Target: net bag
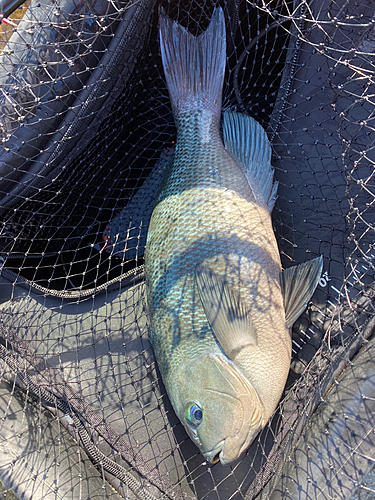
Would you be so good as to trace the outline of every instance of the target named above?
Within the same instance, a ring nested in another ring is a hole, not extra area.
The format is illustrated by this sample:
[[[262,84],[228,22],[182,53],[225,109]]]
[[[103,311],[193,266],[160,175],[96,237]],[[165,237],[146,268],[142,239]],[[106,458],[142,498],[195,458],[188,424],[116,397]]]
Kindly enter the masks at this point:
[[[0,86],[0,177],[0,355],[1,361],[0,480],[21,499],[94,498],[217,500],[245,499],[362,498],[361,493],[375,494],[370,478],[374,462],[375,347],[374,342],[374,101],[375,10],[372,1],[227,1],[82,1],[59,0],[24,4],[20,15],[3,10]],[[163,385],[150,341],[145,310],[144,258],[147,230],[159,186],[174,154],[176,131],[162,67],[158,34],[159,8],[195,35],[204,32],[217,5],[224,9],[227,37],[227,59],[222,108],[252,115],[266,130],[272,146],[278,195],[272,217],[284,269],[323,255],[323,273],[307,309],[293,325],[291,368],[284,394],[272,418],[242,458],[229,467],[207,464],[175,415]]]

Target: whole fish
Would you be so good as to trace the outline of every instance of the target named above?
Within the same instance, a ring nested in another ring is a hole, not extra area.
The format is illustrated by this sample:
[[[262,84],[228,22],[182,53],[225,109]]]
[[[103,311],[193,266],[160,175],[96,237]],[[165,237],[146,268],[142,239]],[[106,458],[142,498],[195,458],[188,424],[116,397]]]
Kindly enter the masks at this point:
[[[225,112],[223,122],[223,141],[220,134],[221,100],[226,60],[225,23],[222,8],[217,8],[206,31],[197,38],[165,15],[160,14],[160,40],[163,65],[177,129],[175,156],[163,179],[155,204],[148,232],[145,258],[146,298],[152,344],[165,386],[174,409],[190,436],[209,462],[228,464],[240,457],[272,415],[281,397],[290,367],[291,349],[290,327],[303,310],[315,289],[322,270],[321,258],[283,272],[270,216],[276,197],[277,184],[273,182],[270,145],[264,130],[255,120],[242,114]]]

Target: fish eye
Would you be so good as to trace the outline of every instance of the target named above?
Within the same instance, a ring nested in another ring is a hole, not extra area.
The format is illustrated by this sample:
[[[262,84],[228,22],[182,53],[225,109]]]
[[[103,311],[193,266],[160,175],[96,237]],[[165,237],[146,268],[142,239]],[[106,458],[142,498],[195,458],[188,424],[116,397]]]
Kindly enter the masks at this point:
[[[190,424],[194,426],[198,426],[202,421],[203,417],[203,413],[201,408],[198,404],[194,403],[189,403],[186,409],[185,414],[187,419]]]

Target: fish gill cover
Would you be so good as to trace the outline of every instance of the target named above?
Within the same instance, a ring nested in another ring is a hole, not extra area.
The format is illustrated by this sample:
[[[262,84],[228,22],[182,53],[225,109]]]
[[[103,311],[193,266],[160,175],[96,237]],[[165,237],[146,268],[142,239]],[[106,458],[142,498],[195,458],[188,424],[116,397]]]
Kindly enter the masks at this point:
[[[375,464],[373,422],[375,389],[374,302],[375,225],[374,120],[375,9],[372,1],[239,1],[57,0],[26,3],[17,11],[3,10],[0,61],[0,249],[1,260],[0,311],[1,402],[0,439],[0,480],[20,498],[238,499],[267,498],[348,498],[375,491],[364,478]],[[272,147],[272,163],[279,186],[272,221],[284,269],[323,255],[323,271],[316,291],[306,309],[293,326],[291,367],[285,391],[273,417],[240,460],[227,467],[207,463],[190,439],[171,408],[149,340],[143,268],[147,231],[159,185],[175,151],[176,131],[161,61],[158,21],[160,9],[196,37],[206,30],[216,7],[224,9],[227,56],[222,108],[251,116],[265,128]]]

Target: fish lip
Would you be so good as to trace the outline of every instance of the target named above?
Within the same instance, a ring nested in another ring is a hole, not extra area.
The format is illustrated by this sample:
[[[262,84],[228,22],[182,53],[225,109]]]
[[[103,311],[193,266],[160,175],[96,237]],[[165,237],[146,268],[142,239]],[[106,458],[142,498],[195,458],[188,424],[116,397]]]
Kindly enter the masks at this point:
[[[205,459],[212,464],[215,464],[219,462],[219,458],[216,459],[216,457],[219,457],[225,443],[225,439],[223,439],[223,440],[216,444],[209,452],[205,452],[204,455]]]

